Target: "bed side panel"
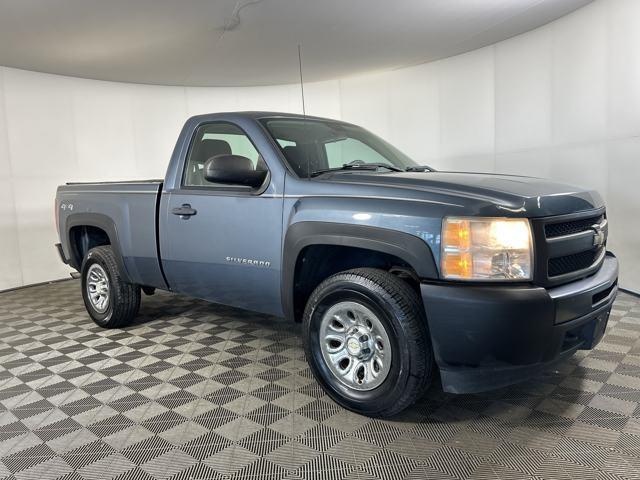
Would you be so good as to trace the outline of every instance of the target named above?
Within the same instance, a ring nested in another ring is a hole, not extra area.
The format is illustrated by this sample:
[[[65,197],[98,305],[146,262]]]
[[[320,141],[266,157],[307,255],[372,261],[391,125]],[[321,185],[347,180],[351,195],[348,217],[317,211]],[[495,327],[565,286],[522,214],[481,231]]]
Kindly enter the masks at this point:
[[[72,227],[78,225],[91,225],[107,230],[114,249],[121,257],[125,275],[133,283],[167,289],[160,266],[156,240],[156,227],[157,219],[156,212],[157,200],[162,184],[147,182],[142,183],[87,184],[67,185],[59,188],[57,203],[60,210],[60,228],[63,248],[67,256],[71,255],[69,232]]]

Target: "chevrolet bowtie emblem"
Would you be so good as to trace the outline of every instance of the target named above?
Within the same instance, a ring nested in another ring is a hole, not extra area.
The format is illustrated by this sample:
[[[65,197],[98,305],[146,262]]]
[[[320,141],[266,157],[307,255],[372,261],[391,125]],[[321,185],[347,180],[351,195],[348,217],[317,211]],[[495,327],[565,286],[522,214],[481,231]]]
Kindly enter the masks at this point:
[[[605,234],[603,229],[601,225],[599,224],[595,224],[590,227],[594,230],[593,245],[596,246],[600,247],[604,245],[605,241]]]

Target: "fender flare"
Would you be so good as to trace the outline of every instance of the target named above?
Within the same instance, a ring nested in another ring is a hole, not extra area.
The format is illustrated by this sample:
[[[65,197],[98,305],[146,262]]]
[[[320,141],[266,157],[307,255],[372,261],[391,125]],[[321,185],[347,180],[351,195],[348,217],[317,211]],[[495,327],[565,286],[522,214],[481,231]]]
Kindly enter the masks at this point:
[[[82,264],[82,258],[76,266],[76,259],[80,257],[80,253],[76,249],[75,245],[71,236],[71,231],[74,227],[81,226],[87,226],[99,228],[106,232],[110,242],[110,245],[114,253],[119,270],[121,275],[126,282],[131,282],[130,277],[126,268],[123,257],[121,252],[119,239],[115,222],[109,217],[103,214],[95,213],[77,213],[67,216],[65,223],[65,234],[70,254],[69,258],[70,266],[80,271]]]
[[[401,259],[413,268],[421,279],[438,279],[438,272],[432,252],[427,243],[419,237],[400,231],[371,226],[310,221],[292,224],[287,230],[283,246],[282,277],[281,287],[282,305],[285,317],[289,320],[294,320],[294,290],[295,270],[299,255],[304,248],[313,245],[333,245],[362,248],[392,255]]]

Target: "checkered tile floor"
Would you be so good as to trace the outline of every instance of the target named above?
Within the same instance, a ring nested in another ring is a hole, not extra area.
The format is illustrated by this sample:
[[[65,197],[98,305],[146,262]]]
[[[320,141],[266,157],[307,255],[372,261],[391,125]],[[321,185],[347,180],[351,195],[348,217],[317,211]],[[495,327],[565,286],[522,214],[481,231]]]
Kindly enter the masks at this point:
[[[436,384],[419,404],[392,421],[373,420],[343,410],[326,397],[311,376],[304,359],[298,327],[277,319],[164,293],[144,298],[138,323],[123,330],[103,330],[93,324],[84,310],[77,280],[0,293],[0,478],[31,479],[301,479],[502,478],[609,479],[640,478],[640,300],[622,293],[615,305],[607,335],[595,351],[581,352],[556,370],[523,385],[480,395],[444,395]]]

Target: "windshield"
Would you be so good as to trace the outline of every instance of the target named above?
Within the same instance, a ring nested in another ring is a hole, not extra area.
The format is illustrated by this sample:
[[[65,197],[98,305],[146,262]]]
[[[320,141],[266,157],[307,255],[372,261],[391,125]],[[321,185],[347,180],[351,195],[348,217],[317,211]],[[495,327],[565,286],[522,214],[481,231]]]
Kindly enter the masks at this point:
[[[305,178],[330,169],[339,169],[345,166],[382,167],[389,166],[389,170],[405,170],[419,165],[388,143],[369,132],[359,127],[342,123],[315,119],[269,118],[260,120],[278,144],[290,166],[299,177]]]

